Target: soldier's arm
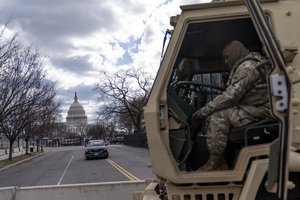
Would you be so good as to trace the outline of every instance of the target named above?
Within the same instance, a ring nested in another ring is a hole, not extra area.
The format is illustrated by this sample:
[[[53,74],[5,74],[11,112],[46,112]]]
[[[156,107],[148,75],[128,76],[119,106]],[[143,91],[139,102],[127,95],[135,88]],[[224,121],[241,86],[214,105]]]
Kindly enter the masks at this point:
[[[203,116],[207,116],[211,114],[216,111],[234,106],[239,105],[240,100],[241,100],[248,91],[255,86],[257,82],[260,78],[260,74],[259,73],[255,68],[255,62],[251,61],[245,61],[238,67],[233,77],[234,77],[231,85],[228,86],[224,92],[220,95],[219,95],[200,110]]]

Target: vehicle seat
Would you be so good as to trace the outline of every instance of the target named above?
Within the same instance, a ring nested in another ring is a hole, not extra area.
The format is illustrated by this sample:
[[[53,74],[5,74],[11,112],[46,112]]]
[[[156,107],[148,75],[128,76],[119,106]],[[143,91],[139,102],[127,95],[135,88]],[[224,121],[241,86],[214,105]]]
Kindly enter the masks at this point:
[[[279,124],[276,120],[272,119],[267,119],[261,121],[252,123],[245,126],[244,127],[234,128],[231,129],[228,138],[228,142],[225,154],[226,160],[229,167],[232,168],[234,165],[235,159],[239,153],[240,150],[244,147],[251,145],[269,143],[273,141],[278,137],[279,129]]]
[[[252,123],[243,127],[236,128],[232,128],[230,131],[229,138],[229,142],[233,145],[240,148],[245,146],[259,144],[269,143],[271,142],[278,137],[278,134],[279,124],[276,120],[272,119],[268,119],[264,120]]]

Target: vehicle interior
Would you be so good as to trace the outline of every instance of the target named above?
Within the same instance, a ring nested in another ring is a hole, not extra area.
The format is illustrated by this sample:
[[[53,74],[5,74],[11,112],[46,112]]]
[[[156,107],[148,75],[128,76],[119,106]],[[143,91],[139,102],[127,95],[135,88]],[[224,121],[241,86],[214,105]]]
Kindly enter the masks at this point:
[[[251,51],[256,51],[264,54],[262,45],[250,18],[246,17],[241,18],[204,22],[195,22],[188,24],[184,38],[181,43],[177,58],[173,68],[173,72],[168,87],[168,106],[169,128],[169,143],[172,154],[177,163],[180,170],[185,171],[192,171],[196,170],[204,164],[208,158],[208,150],[206,144],[205,134],[202,130],[204,121],[197,124],[197,128],[191,124],[191,115],[225,90],[229,72],[222,59],[222,52],[223,48],[229,41],[236,40],[240,41]],[[278,123],[273,119],[267,119],[239,128],[232,128],[229,135],[225,157],[230,169],[232,169],[239,152],[243,148],[249,145],[253,145],[271,142],[278,137]]]

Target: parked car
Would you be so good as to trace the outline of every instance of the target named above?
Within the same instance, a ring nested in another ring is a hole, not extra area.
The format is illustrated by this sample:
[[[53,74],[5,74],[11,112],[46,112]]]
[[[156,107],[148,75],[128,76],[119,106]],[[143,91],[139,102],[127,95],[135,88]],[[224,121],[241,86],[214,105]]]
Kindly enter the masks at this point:
[[[91,158],[108,158],[109,154],[106,146],[103,140],[90,140],[85,148],[85,159],[87,160]]]

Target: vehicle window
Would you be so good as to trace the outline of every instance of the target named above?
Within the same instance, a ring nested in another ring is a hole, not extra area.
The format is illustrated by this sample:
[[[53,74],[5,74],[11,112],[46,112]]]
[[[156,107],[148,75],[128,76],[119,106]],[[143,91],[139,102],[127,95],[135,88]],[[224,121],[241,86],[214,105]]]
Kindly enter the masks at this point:
[[[197,110],[218,95],[226,86],[228,70],[223,61],[222,54],[222,49],[227,42],[233,40],[238,40],[243,42],[252,51],[262,52],[262,46],[259,39],[252,22],[248,16],[244,18],[240,18],[208,22],[197,22],[189,24],[186,30],[185,35],[178,53],[176,61],[174,64],[172,77],[169,84],[168,94],[187,111]],[[186,113],[189,117],[190,112]]]
[[[104,142],[102,141],[91,141],[90,143],[89,141],[89,146],[104,146]]]

